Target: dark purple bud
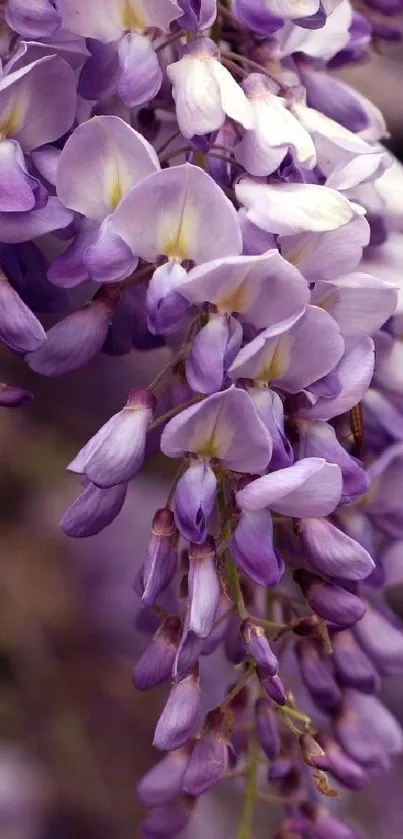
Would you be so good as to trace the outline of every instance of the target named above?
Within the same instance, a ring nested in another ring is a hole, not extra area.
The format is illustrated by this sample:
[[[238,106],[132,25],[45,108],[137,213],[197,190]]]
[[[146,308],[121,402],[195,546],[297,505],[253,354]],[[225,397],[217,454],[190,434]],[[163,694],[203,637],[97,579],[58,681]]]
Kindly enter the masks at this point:
[[[239,522],[233,534],[231,545],[231,551],[234,561],[239,569],[246,574],[258,585],[269,586],[276,586],[284,573],[284,563],[273,547],[273,526],[270,513],[266,510],[242,511]]]
[[[239,664],[244,660],[246,653],[244,642],[243,642],[240,630],[240,622],[237,614],[233,613],[230,617],[227,627],[224,640],[225,652],[227,659],[234,664]]]
[[[174,617],[169,617],[165,621],[150,644],[145,651],[135,666],[133,676],[133,683],[138,690],[146,690],[171,677],[180,637],[181,627],[181,622],[180,618]]]
[[[275,676],[278,672],[278,659],[274,654],[265,635],[264,629],[256,624],[250,619],[246,619],[241,626],[241,633],[247,652],[256,662],[259,666],[260,670],[270,677]]]
[[[85,366],[100,352],[104,343],[118,295],[116,291],[105,287],[92,301],[83,308],[69,315],[50,329],[47,334],[47,340],[41,347],[26,356],[26,361],[31,369],[43,375],[52,376],[62,375]]]
[[[205,726],[201,734],[201,738],[196,741],[183,778],[183,792],[193,796],[198,796],[215,786],[219,782],[226,771],[228,764],[228,715],[220,709],[216,709],[207,715]]]
[[[189,797],[182,796],[181,798],[173,802],[158,807],[150,812],[142,824],[142,833],[145,839],[172,839],[184,830],[190,819],[195,801]]]
[[[368,605],[366,615],[355,625],[354,634],[360,645],[382,676],[387,676],[403,675],[403,631],[398,627],[393,625],[390,621],[374,608]]]
[[[270,782],[275,783],[284,779],[290,773],[293,764],[293,760],[291,756],[281,755],[274,760],[269,767],[268,778]]]
[[[353,625],[363,617],[366,608],[362,600],[356,595],[335,584],[327,582],[302,570],[297,570],[294,574],[294,578],[302,590],[309,604],[314,612],[324,619],[341,627],[346,628]]]
[[[189,629],[197,636],[204,639],[210,635],[214,625],[220,597],[220,585],[217,574],[215,544],[213,538],[209,537],[203,545],[191,544],[189,548],[189,571],[188,580],[189,602]]]
[[[177,569],[178,564],[177,535],[173,513],[168,507],[158,510],[153,519],[151,535],[144,564],[143,577],[144,591],[142,597],[143,602],[150,606],[154,604],[159,595],[170,583]]]
[[[141,802],[150,807],[155,807],[169,802],[182,792],[182,783],[185,770],[188,763],[191,752],[191,745],[186,745],[180,749],[170,752],[160,761],[153,767],[149,771],[142,779],[137,786],[137,793]]]
[[[306,518],[301,521],[299,530],[301,538],[304,554],[309,564],[323,576],[355,581],[362,580],[369,576],[376,566],[370,555],[361,544],[336,527],[324,518]]]
[[[106,489],[101,489],[90,482],[82,494],[76,499],[64,515],[60,523],[62,530],[70,537],[82,538],[92,536],[100,532],[112,522],[119,514],[125,501],[127,492],[127,484],[122,484]]]
[[[212,469],[208,464],[197,461],[192,461],[187,470],[178,482],[175,492],[175,520],[182,537],[197,544],[202,544],[207,536],[209,521],[215,505],[216,495],[216,478]]]
[[[36,350],[46,339],[46,334],[40,322],[21,299],[15,290],[11,287],[4,273],[0,272],[0,340],[15,353],[22,354]]]
[[[306,639],[299,641],[296,645],[296,650],[304,682],[315,702],[327,710],[334,708],[338,703],[341,697],[340,690],[334,678],[332,662],[329,657],[323,657],[320,653],[319,645],[312,640]]]
[[[348,630],[335,633],[332,639],[333,655],[337,679],[340,684],[344,686],[354,687],[363,692],[368,693],[377,692],[380,688],[380,677],[373,663],[360,646],[352,633]]]
[[[153,417],[156,401],[154,395],[145,390],[138,390],[131,393],[125,407],[111,418],[85,446],[68,466],[69,470],[79,474],[86,474],[89,479],[98,486],[105,488],[131,480],[140,468],[143,463],[147,431]]]
[[[197,734],[200,728],[203,719],[198,672],[196,670],[184,679],[173,684],[166,704],[157,724],[154,737],[153,744],[156,748],[164,751],[177,749]]]
[[[21,407],[30,403],[33,399],[33,395],[31,392],[19,387],[2,383],[0,383],[0,406],[5,407]]]
[[[262,687],[267,694],[269,698],[281,706],[286,704],[287,700],[287,696],[285,688],[279,676],[277,675],[271,677],[258,666],[256,670],[258,677]]]
[[[262,697],[256,701],[255,708],[256,733],[261,747],[267,756],[271,761],[275,761],[280,756],[281,744],[277,721],[277,717],[270,702],[266,699]]]
[[[336,741],[331,738],[328,734],[321,732],[317,736],[320,744],[325,752],[322,756],[319,752],[313,752],[310,754],[311,764],[319,769],[330,772],[335,779],[348,788],[355,790],[363,789],[369,783],[370,778],[367,772],[356,762],[349,757],[341,748]]]

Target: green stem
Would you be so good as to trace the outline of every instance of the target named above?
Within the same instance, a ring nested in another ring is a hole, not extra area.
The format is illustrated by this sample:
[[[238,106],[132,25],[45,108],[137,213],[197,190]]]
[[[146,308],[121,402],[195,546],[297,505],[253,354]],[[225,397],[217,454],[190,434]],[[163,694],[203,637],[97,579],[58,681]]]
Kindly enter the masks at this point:
[[[246,780],[246,788],[243,811],[241,821],[237,835],[237,839],[250,839],[251,835],[251,829],[255,803],[257,792],[257,782],[259,761],[260,747],[257,739],[252,739],[250,747],[250,756]]]
[[[284,705],[285,706],[279,706],[279,712],[286,714],[297,719],[307,726],[312,726],[312,721],[307,715],[292,708]]]
[[[253,662],[249,662],[247,669],[240,679],[238,681],[230,692],[226,697],[222,704],[224,706],[230,704],[247,683],[255,671],[255,665]]]

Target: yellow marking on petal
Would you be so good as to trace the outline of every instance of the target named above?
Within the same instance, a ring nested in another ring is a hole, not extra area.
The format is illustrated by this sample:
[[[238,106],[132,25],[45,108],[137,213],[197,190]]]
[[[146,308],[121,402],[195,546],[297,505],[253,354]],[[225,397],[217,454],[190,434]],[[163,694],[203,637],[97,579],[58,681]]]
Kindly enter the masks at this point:
[[[198,215],[197,210],[193,208],[186,202],[178,220],[178,215],[174,211],[169,214],[167,213],[159,220],[158,243],[158,250],[170,260],[180,263],[187,259],[191,259],[197,234]]]
[[[116,209],[122,198],[123,194],[120,181],[118,176],[116,176],[111,185],[110,190],[109,199],[110,197],[110,203],[113,210]]]
[[[217,301],[217,309],[220,314],[230,314],[234,312],[240,312],[244,311],[247,297],[247,291],[246,282],[242,282],[237,288],[232,291],[226,296],[224,296]]]
[[[15,101],[10,104],[8,113],[2,115],[0,122],[0,136],[2,140],[14,134],[21,127],[22,119],[22,109],[18,101]]]
[[[146,27],[146,20],[139,9],[138,3],[133,4],[132,0],[126,0],[125,4],[122,10],[122,25],[125,30],[130,31],[142,32]]]
[[[198,447],[196,452],[199,458],[203,460],[210,460],[214,458],[219,458],[220,450],[213,438],[207,439]]]
[[[289,348],[289,344],[288,340],[280,339],[274,347],[270,359],[267,359],[260,371],[254,378],[260,382],[270,382],[282,376],[288,368],[290,355]]]

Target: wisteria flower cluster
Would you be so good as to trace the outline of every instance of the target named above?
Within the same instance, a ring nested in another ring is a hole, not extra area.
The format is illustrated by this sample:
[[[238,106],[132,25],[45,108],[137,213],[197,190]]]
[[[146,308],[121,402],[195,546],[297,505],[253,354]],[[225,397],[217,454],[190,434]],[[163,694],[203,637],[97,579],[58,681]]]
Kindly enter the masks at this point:
[[[67,468],[82,478],[82,491],[61,522],[69,537],[87,537],[100,532],[120,514],[130,482],[157,441],[163,454],[177,462],[177,472],[164,508],[154,512],[148,549],[134,586],[144,606],[142,627],[154,633],[133,672],[139,691],[167,682],[167,701],[155,729],[154,746],[164,754],[139,785],[139,798],[151,808],[142,828],[146,838],[175,837],[186,827],[199,797],[228,776],[245,801],[238,839],[249,838],[255,801],[279,802],[285,811],[276,839],[355,839],[357,832],[326,804],[341,788],[360,789],[390,767],[393,755],[402,750],[402,729],[378,696],[382,677],[403,674],[403,627],[384,599],[385,587],[403,579],[403,332],[399,261],[403,239],[402,171],[381,144],[388,133],[378,108],[331,73],[333,68],[369,58],[374,41],[397,36],[393,23],[371,24],[373,9],[385,16],[400,10],[401,0],[372,0],[356,11],[348,0],[10,0],[2,3],[0,106],[0,340],[39,374],[56,377],[84,366],[100,352],[118,355],[166,347],[166,364],[150,387],[130,393],[124,406],[88,441]],[[16,406],[32,397],[18,386],[1,385],[0,404]],[[59,321],[46,333],[37,315],[59,312]],[[206,675],[205,661],[213,654],[228,662]]]

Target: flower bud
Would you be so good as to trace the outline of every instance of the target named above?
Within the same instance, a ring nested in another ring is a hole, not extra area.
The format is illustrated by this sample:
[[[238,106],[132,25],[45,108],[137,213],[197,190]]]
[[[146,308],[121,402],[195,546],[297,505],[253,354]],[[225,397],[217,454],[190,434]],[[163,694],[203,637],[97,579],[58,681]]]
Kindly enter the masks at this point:
[[[259,665],[260,671],[271,677],[276,675],[278,671],[278,660],[272,651],[268,641],[265,635],[264,629],[256,624],[250,619],[246,619],[241,626],[241,633],[247,652],[256,662]]]
[[[213,629],[220,596],[220,584],[217,576],[215,545],[213,538],[208,537],[204,545],[191,544],[189,548],[189,574],[188,578],[189,594],[189,629],[197,636],[204,639],[208,637]]]
[[[351,626],[361,619],[365,612],[365,606],[360,597],[333,583],[328,582],[303,570],[299,570],[294,573],[294,579],[300,586],[309,604],[314,612],[326,620],[341,627],[347,627]]]
[[[339,683],[345,686],[354,687],[365,693],[370,693],[377,692],[380,687],[380,677],[374,665],[371,660],[362,649],[352,633],[348,630],[335,633],[332,639],[333,659],[337,676]]]
[[[215,786],[221,779],[228,767],[228,747],[227,743],[228,733],[228,715],[219,709],[215,709],[207,715],[206,722],[200,738],[196,741],[188,764],[186,768],[183,780],[183,791],[189,795],[198,796]]]
[[[306,518],[301,520],[300,531],[304,555],[311,566],[321,574],[335,578],[355,581],[364,579],[370,575],[375,565],[369,553],[355,540],[323,518]]]
[[[334,708],[340,700],[341,695],[340,690],[334,678],[332,662],[330,658],[321,656],[318,644],[308,638],[298,642],[296,646],[296,651],[300,666],[303,679],[306,686],[315,702],[320,706],[327,710]]]
[[[152,810],[150,812],[142,824],[142,834],[145,839],[172,839],[184,830],[190,819],[195,801],[189,797],[182,796],[181,798]]]
[[[177,569],[178,561],[176,530],[173,513],[169,508],[162,508],[155,514],[152,525],[151,536],[147,550],[143,572],[143,579],[144,591],[142,597],[143,602],[150,606],[154,604],[159,595],[170,583]]]
[[[287,701],[287,696],[285,688],[279,676],[275,675],[270,677],[259,665],[256,670],[258,677],[262,687],[270,698],[279,705],[285,705]]]
[[[157,724],[153,741],[153,745],[160,750],[174,750],[185,744],[189,740],[198,732],[202,721],[202,714],[199,679],[197,668],[193,673],[173,685],[166,704]]]
[[[191,745],[186,745],[179,749],[169,752],[166,756],[147,772],[137,786],[137,793],[141,801],[148,806],[155,807],[169,802],[181,793],[184,773],[188,763],[191,752]]]
[[[274,761],[280,756],[281,744],[277,723],[277,718],[272,706],[268,700],[264,698],[260,698],[256,701],[255,708],[255,719],[257,736],[262,749],[270,760]]]
[[[25,389],[10,385],[0,383],[0,406],[5,407],[20,407],[29,404],[33,398],[33,394]]]
[[[158,684],[171,676],[179,641],[181,626],[181,622],[180,618],[174,617],[169,617],[165,621],[156,634],[150,645],[146,649],[134,668],[133,680],[135,687],[139,690],[146,690]]]

